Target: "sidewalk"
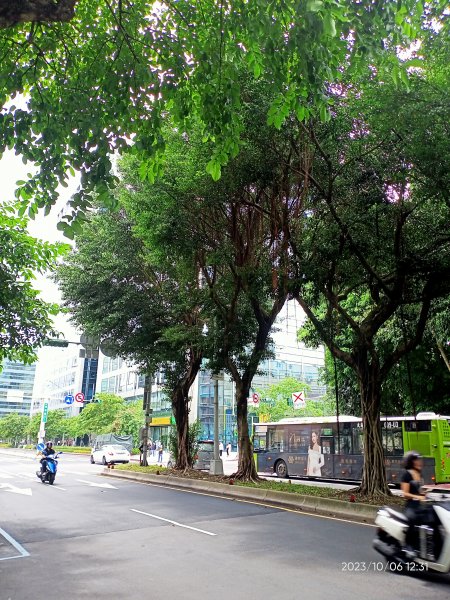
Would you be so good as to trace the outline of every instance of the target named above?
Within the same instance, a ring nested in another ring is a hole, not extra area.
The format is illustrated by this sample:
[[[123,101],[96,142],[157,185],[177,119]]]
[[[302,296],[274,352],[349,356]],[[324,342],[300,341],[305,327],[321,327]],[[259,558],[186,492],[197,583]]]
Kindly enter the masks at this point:
[[[238,464],[238,459],[236,451],[231,453],[228,457],[224,451],[222,458],[223,465],[224,475],[231,475],[237,470]],[[171,454],[167,452],[163,452],[162,462],[158,462],[158,454],[156,450],[154,455],[148,454],[147,461],[149,465],[160,465],[166,468]],[[140,455],[131,455],[131,462],[138,463],[140,462]]]

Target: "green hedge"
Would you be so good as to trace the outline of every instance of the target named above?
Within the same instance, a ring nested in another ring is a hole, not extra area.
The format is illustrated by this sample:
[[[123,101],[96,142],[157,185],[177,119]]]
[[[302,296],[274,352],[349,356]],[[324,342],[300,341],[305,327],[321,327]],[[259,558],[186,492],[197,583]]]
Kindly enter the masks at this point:
[[[55,451],[61,451],[67,453],[77,453],[90,454],[91,452],[91,448],[89,447],[66,446],[65,446],[54,446]]]

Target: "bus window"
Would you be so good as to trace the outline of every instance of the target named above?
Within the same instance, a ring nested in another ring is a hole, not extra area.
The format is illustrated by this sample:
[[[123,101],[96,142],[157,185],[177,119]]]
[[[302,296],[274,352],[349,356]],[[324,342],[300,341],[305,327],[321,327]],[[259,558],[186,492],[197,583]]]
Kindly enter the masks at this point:
[[[285,428],[278,428],[274,429],[269,429],[269,436],[268,449],[269,451],[284,452],[284,446]]]
[[[254,436],[253,443],[254,451],[264,451],[266,448],[267,428],[266,426],[266,431],[260,431],[256,430]]]
[[[310,436],[308,429],[291,429],[289,432],[289,452],[307,454]]]
[[[413,420],[411,421],[405,421],[405,430],[408,432],[432,432],[431,424],[431,420]]]
[[[333,437],[321,437],[321,442],[322,454],[334,454],[334,441]]]
[[[340,446],[339,453],[344,454],[352,454],[352,439],[350,434],[346,434],[342,435],[341,433],[339,440],[340,442]]]
[[[353,454],[362,454],[364,449],[363,430],[362,428],[356,427],[353,430]]]
[[[401,429],[382,429],[382,443],[385,454],[393,456],[397,455],[402,456],[404,452],[403,447],[403,438]]]

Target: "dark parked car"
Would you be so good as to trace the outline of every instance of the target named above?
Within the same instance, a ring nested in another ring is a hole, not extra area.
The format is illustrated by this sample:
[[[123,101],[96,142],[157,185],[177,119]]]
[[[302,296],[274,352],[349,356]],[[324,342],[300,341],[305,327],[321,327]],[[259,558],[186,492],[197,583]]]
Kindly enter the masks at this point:
[[[214,457],[214,442],[210,440],[205,441],[201,441],[199,445],[196,462],[194,464],[194,468],[200,470],[209,470],[210,466],[210,462]]]

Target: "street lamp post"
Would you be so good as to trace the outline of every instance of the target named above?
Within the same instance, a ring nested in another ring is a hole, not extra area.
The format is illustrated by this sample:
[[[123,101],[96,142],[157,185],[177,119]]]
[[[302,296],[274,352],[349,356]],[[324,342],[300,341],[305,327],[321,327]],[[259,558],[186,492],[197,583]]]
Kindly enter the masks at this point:
[[[210,474],[215,475],[223,475],[223,464],[221,459],[219,455],[219,405],[218,396],[219,376],[215,374],[212,378],[214,382],[214,457],[210,464]]]
[[[144,394],[143,405],[145,417],[145,422],[142,441],[142,466],[148,466],[147,456],[148,454],[148,431],[150,424],[151,420],[151,416],[152,410],[150,406],[151,390],[151,380],[150,376],[146,373],[144,383]]]

